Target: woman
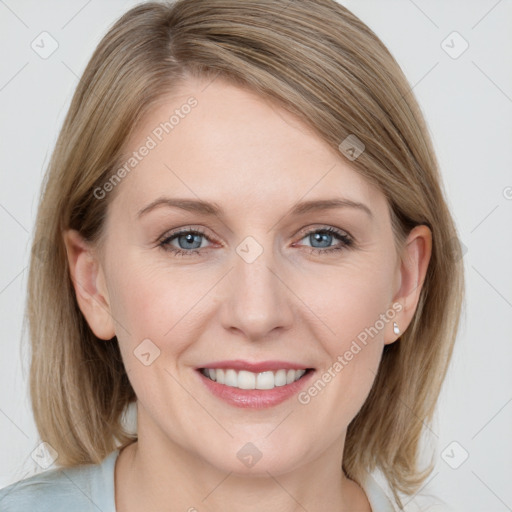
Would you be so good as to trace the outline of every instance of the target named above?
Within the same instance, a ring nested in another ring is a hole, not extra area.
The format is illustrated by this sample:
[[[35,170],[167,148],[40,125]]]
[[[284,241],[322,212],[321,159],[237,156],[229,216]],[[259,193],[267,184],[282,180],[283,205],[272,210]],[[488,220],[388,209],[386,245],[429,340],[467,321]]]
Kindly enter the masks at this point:
[[[143,510],[333,510],[388,511],[394,507],[372,475],[377,470],[384,476],[397,507],[416,492],[433,469],[419,467],[419,445],[424,428],[431,420],[456,337],[463,292],[463,269],[457,254],[456,230],[444,197],[437,164],[422,114],[399,67],[377,36],[348,10],[332,0],[248,0],[184,0],[173,4],[147,3],[129,10],[109,31],[95,51],[74,96],[51,161],[38,213],[34,245],[46,244],[46,258],[32,257],[29,278],[28,313],[32,346],[31,397],[39,433],[58,468],[11,485],[0,492],[1,510],[96,510],[124,512]],[[123,412],[136,403],[137,434],[129,433],[123,422]]]

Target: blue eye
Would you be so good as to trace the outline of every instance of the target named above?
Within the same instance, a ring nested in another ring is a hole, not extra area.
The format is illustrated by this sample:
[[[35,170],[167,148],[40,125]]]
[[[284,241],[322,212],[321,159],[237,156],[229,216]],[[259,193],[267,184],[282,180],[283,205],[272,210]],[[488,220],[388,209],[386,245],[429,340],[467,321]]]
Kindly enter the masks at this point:
[[[201,248],[201,242],[200,238],[202,237],[209,240],[203,232],[195,229],[194,230],[188,229],[175,233],[161,241],[159,244],[163,249],[179,256],[187,256],[199,253],[199,248]],[[179,249],[171,245],[171,242],[177,239],[180,247]]]
[[[309,252],[316,254],[336,252],[346,248],[350,248],[354,241],[346,234],[332,227],[328,227],[326,228],[315,229],[306,233],[302,239],[309,237],[310,242],[323,244],[331,242],[333,238],[341,241],[341,243],[332,247],[324,245],[319,247],[311,247]]]
[[[172,234],[164,238],[158,245],[165,250],[177,256],[190,256],[200,254],[200,249],[204,249],[201,238],[211,241],[200,229],[185,229]],[[318,247],[309,247],[309,253],[322,254],[334,252],[353,246],[353,241],[350,236],[343,232],[331,227],[313,229],[302,236],[302,240],[308,237],[311,243],[315,243],[322,244]],[[331,247],[330,243],[336,239],[340,240],[339,244]],[[178,241],[179,248],[171,244],[175,240]]]

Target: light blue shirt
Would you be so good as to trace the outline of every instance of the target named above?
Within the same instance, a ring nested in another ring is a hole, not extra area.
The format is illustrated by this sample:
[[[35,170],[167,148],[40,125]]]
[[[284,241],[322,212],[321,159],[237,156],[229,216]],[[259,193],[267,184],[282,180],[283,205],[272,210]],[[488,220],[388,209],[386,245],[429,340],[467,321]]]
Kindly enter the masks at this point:
[[[57,468],[43,472],[12,484],[0,490],[0,512],[116,512],[114,485],[114,469],[119,450],[115,450],[103,460],[101,464],[93,464],[78,466],[70,468]],[[391,502],[372,476],[368,475],[363,487],[373,512],[395,512]]]

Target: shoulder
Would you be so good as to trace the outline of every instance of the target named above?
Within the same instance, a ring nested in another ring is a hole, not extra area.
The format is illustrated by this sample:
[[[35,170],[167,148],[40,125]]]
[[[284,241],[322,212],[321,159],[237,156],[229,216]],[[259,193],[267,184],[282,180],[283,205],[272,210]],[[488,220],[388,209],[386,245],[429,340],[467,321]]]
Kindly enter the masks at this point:
[[[54,469],[16,482],[0,490],[0,509],[4,512],[19,512],[33,510],[37,510],[41,512],[72,510],[74,505],[82,501],[83,496],[70,478],[68,478],[66,470],[60,469]]]
[[[398,509],[394,501],[387,481],[380,475],[373,475],[368,473],[362,485],[371,506],[372,512],[396,512]],[[454,509],[440,498],[432,494],[426,494],[419,492],[412,497],[409,497],[406,506],[407,510],[411,512],[419,512],[428,510],[430,512],[455,512]]]
[[[373,512],[395,512],[395,506],[383,487],[379,483],[369,472],[361,485],[364,490]]]
[[[69,468],[59,468],[45,471],[0,489],[0,511],[5,512],[25,512],[33,510],[40,512],[85,512],[102,510],[106,512],[115,512],[114,499],[114,476],[113,472],[116,452],[114,452],[103,461],[103,463],[95,465],[91,464]]]

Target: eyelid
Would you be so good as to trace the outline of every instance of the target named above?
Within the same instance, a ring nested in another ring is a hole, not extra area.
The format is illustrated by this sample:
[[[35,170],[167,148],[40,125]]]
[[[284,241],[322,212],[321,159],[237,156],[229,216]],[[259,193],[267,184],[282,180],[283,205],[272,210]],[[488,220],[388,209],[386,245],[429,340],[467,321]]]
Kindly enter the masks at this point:
[[[345,235],[352,240],[354,240],[354,238],[347,230],[339,228],[335,226],[324,224],[312,224],[301,229],[296,236],[306,236],[312,232],[321,231],[325,230],[326,231],[331,231],[339,233],[337,234]]]
[[[166,240],[176,235],[182,234],[191,232],[195,234],[199,234],[203,236],[212,242],[212,238],[207,235],[205,230],[201,227],[187,226],[182,227],[173,229],[164,233],[163,235],[158,238],[157,242],[161,242]]]

